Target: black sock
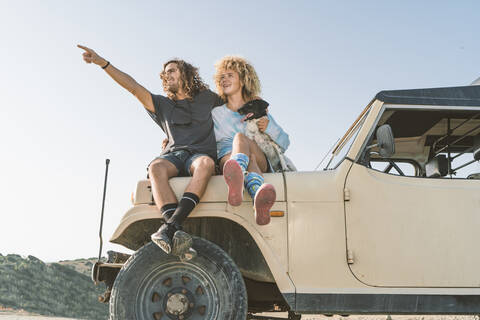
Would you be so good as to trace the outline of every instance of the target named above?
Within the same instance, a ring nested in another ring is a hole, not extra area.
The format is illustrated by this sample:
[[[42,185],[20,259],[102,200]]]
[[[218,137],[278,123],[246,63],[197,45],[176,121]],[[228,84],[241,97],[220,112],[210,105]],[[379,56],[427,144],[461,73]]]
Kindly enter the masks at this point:
[[[160,210],[163,217],[165,221],[168,221],[172,216],[178,205],[177,203],[168,203],[170,204],[165,204]]]
[[[178,205],[178,206],[173,215],[167,222],[182,226],[182,224],[190,213],[195,207],[199,202],[199,197],[193,193],[185,192],[182,197]]]

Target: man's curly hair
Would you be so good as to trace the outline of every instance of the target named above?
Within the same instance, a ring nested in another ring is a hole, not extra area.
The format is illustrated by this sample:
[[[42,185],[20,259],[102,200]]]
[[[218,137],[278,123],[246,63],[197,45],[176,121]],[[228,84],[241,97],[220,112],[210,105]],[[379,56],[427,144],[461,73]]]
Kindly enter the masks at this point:
[[[208,85],[204,83],[198,72],[198,68],[185,61],[180,59],[175,58],[166,62],[163,66],[163,70],[160,75],[162,82],[164,90],[170,99],[176,99],[176,93],[168,90],[165,69],[168,64],[172,63],[176,64],[180,72],[180,81],[179,85],[183,90],[188,99],[193,99],[193,97],[203,90],[208,89]]]
[[[252,100],[260,94],[261,90],[260,81],[254,68],[247,60],[239,56],[225,56],[215,64],[216,72],[214,77],[218,93],[222,99],[227,100],[220,83],[222,74],[227,70],[232,70],[237,72],[240,80],[243,85],[242,90],[242,97],[247,102]]]

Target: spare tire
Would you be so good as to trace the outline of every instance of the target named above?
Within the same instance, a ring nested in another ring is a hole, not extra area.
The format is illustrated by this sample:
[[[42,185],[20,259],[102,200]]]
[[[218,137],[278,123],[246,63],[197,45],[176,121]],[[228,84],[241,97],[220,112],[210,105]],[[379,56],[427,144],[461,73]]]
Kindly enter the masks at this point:
[[[130,257],[119,273],[113,285],[110,303],[110,320],[158,320],[162,319],[205,320],[245,320],[247,315],[247,295],[243,278],[239,270],[231,258],[218,246],[202,238],[193,237],[193,247],[197,252],[197,256],[188,261],[181,261],[178,257],[166,254],[157,246],[151,242],[147,244]]]

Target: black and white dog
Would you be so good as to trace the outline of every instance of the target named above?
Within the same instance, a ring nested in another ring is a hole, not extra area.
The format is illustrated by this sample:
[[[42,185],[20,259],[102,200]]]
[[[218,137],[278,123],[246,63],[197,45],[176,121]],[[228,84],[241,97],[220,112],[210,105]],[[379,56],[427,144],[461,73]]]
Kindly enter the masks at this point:
[[[246,131],[245,135],[250,139],[256,142],[257,144],[264,153],[274,171],[296,171],[296,169],[292,162],[283,153],[281,149],[272,139],[268,134],[260,132],[257,123],[260,118],[267,115],[267,107],[270,105],[266,101],[259,99],[255,99],[244,104],[238,111],[240,114],[246,116],[241,120],[246,122]]]

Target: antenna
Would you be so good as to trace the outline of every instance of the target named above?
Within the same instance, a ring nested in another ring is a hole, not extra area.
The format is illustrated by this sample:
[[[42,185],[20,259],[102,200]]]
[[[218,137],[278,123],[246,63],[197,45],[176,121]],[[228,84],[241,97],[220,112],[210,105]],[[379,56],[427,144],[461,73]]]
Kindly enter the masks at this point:
[[[102,248],[103,246],[102,231],[103,225],[104,209],[106,192],[107,182],[108,173],[108,169],[110,161],[110,159],[106,159],[106,166],[104,183],[104,187],[102,205],[101,214],[100,229],[99,231],[100,245],[98,261],[99,263],[101,259]]]

